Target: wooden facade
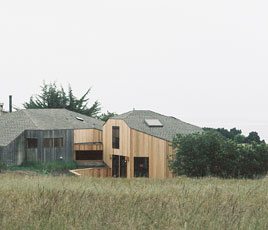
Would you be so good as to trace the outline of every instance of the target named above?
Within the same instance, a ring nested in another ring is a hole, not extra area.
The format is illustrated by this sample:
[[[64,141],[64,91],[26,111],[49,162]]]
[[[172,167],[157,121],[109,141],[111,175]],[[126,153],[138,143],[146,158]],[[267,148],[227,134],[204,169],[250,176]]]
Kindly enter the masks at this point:
[[[58,161],[61,159],[65,161],[73,161],[73,130],[32,130],[30,131],[25,131],[25,141],[26,145],[25,154],[25,160],[28,161],[36,161],[42,163],[49,162]],[[49,147],[46,147],[44,141],[46,138],[53,139],[58,138],[62,138],[63,141],[62,146],[58,147],[53,146]],[[37,148],[27,148],[27,140],[29,138],[33,138],[38,140]]]
[[[104,157],[104,162],[111,168],[113,167],[112,162],[113,155],[121,156],[125,156],[127,160],[127,178],[131,178],[134,177],[134,157],[144,157],[149,158],[149,178],[160,178],[158,179],[171,178],[172,174],[168,168],[168,155],[171,155],[173,151],[170,145],[171,143],[167,141],[138,131],[130,128],[128,126],[123,120],[111,119],[106,122],[103,128],[103,135]],[[119,149],[114,149],[112,145],[112,126],[116,126],[120,128]]]
[[[75,160],[82,164],[88,162],[102,162],[103,160],[104,159],[98,160],[78,160],[77,157],[76,152],[78,151],[87,152],[94,151],[98,151],[102,153],[103,155],[103,133],[101,130],[93,129],[76,129],[78,130],[74,130],[74,150],[73,154],[74,156],[74,160]]]

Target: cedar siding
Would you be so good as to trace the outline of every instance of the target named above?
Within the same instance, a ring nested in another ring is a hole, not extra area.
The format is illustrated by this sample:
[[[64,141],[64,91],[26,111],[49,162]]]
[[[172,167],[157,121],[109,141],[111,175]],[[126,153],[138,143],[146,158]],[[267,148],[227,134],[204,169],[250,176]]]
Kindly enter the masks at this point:
[[[161,179],[173,177],[168,168],[168,164],[167,155],[172,153],[172,147],[170,146],[170,142],[161,139],[135,130],[128,127],[125,121],[116,119],[109,119],[106,123],[103,128],[103,134],[104,138],[103,142],[104,146],[104,160],[107,165],[112,169],[112,155],[126,156],[128,160],[127,161],[127,177],[130,178],[134,177],[134,157],[149,157],[149,178],[157,178]],[[112,149],[112,127],[116,126],[120,127],[120,149]]]

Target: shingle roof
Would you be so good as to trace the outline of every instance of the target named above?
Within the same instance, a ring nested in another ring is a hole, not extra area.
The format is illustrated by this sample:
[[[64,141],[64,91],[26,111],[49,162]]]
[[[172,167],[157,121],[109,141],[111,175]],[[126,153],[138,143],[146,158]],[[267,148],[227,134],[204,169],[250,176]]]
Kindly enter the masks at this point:
[[[63,109],[30,109],[28,110],[20,110],[16,112],[11,113],[0,116],[0,146],[6,146],[25,130],[48,130],[71,129],[90,129],[94,128],[102,131],[103,122],[99,120],[77,113]],[[80,121],[75,118],[78,117],[82,118],[85,121]]]
[[[173,117],[170,117],[166,116],[147,110],[135,110],[128,112],[118,116],[111,118],[114,119],[120,119],[125,121],[129,127],[136,130],[168,141],[172,141],[175,135],[178,134],[189,134],[199,132],[203,132],[202,128],[187,123]],[[150,127],[146,124],[145,119],[158,119],[163,125],[163,127]]]

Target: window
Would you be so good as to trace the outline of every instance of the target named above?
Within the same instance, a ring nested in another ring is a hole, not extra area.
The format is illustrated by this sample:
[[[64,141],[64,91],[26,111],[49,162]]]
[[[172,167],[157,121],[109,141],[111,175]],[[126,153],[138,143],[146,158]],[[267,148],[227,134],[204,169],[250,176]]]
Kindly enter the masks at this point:
[[[63,147],[63,138],[55,138],[54,141],[54,147],[58,148]]]
[[[76,151],[76,160],[86,160],[88,161],[93,160],[91,161],[96,160],[103,160],[103,151]]]
[[[157,119],[145,119],[145,124],[146,122],[147,126],[152,127],[163,127],[163,124]]]
[[[37,148],[38,146],[38,139],[32,138],[28,138],[27,141],[27,147],[28,149]]]
[[[120,133],[120,128],[117,126],[113,126],[112,129],[112,145],[113,149],[119,149],[120,147],[120,143],[119,145],[120,141],[120,137],[119,139]]]
[[[134,160],[134,176],[137,177],[149,177],[149,158],[147,157],[135,157]]]
[[[53,146],[53,139],[51,138],[44,138],[44,147],[47,148],[52,148]]]
[[[44,147],[47,148],[54,148],[52,147],[58,148],[63,147],[63,138],[44,138]]]

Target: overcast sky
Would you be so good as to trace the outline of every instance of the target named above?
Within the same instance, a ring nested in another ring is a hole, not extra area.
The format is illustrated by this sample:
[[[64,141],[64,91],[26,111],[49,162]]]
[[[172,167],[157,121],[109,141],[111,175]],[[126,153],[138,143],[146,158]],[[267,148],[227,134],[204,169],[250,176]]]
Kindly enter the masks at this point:
[[[268,16],[267,12],[268,4],[266,0],[224,0],[220,1],[210,0],[160,0],[80,0],[73,1],[67,0],[0,0],[0,75],[1,79],[0,102],[5,102],[5,109],[8,109],[8,95],[12,94],[15,105],[21,107],[23,102],[27,101],[31,95],[39,93],[43,79],[47,82],[56,81],[66,87],[71,84],[75,94],[81,96],[88,88],[92,87],[91,99],[100,101],[104,111],[108,110],[121,113],[134,109],[149,109],[167,115],[174,116],[184,121],[203,127],[211,127],[240,128],[246,134],[255,129],[268,143]]]

